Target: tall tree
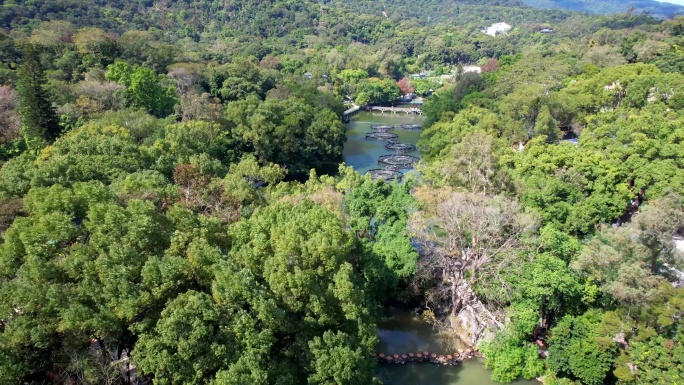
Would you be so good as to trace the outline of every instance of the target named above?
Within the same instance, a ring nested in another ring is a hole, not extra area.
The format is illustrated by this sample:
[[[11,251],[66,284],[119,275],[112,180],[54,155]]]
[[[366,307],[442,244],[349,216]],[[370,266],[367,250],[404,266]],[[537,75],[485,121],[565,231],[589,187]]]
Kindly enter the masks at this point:
[[[662,297],[662,284],[668,280],[676,280],[677,276],[671,276],[670,266],[678,266],[681,260],[674,243],[673,236],[681,231],[683,220],[681,198],[674,193],[653,201],[634,217],[630,225],[614,229],[607,229],[589,242],[578,259],[573,262],[572,267],[583,273],[606,293],[625,306],[648,306],[650,302]]]
[[[437,272],[436,281],[442,282],[429,294],[428,301],[449,309],[452,315],[458,314],[462,306],[468,299],[464,294],[477,283],[479,275],[486,270],[486,265],[507,266],[517,254],[525,252],[526,246],[522,239],[536,228],[536,219],[525,213],[517,203],[501,195],[490,197],[479,194],[454,192],[447,188],[436,190],[425,188],[418,188],[415,195],[424,205],[425,211],[416,213],[410,223],[417,233],[423,248],[429,256],[422,261],[419,270]],[[497,271],[489,274],[498,275]]]
[[[616,350],[615,342],[610,338],[603,336],[600,329],[602,314],[597,310],[591,310],[581,316],[573,317],[569,316],[564,318],[552,331],[549,341],[549,357],[547,361],[549,368],[560,373],[567,373],[580,380],[582,384],[593,385],[603,384],[610,369]]]
[[[47,143],[53,141],[60,133],[59,119],[52,105],[48,93],[43,86],[46,82],[42,66],[40,62],[38,49],[32,45],[27,45],[24,51],[23,62],[19,72],[19,82],[18,86],[21,121],[21,130],[24,135],[27,146],[30,150],[38,150]]]
[[[169,115],[173,112],[174,105],[177,103],[176,90],[172,85],[165,85],[167,79],[162,75],[158,75],[150,68],[142,66],[138,67],[134,67],[126,62],[118,61],[108,67],[106,74],[108,80],[117,82],[125,86],[127,90],[126,94],[127,104],[130,106],[142,109],[154,116],[161,117],[165,117]]]
[[[547,106],[543,106],[537,116],[533,131],[534,136],[545,135],[547,142],[551,143],[555,143],[561,138],[562,134],[558,127],[556,122]]]

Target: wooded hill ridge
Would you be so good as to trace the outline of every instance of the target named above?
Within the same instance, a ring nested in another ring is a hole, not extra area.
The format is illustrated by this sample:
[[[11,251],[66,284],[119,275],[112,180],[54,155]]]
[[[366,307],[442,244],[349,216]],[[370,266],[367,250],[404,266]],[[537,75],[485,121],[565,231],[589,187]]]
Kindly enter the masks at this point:
[[[684,258],[675,241],[684,233],[684,17],[662,20],[638,12],[598,15],[523,7],[513,1],[235,1],[7,0],[0,9],[0,384],[128,384],[137,379],[152,384],[217,385],[380,384],[372,354],[378,346],[377,324],[383,307],[396,304],[417,309],[437,327],[477,346],[496,382],[541,378],[546,385],[663,384],[684,383]],[[418,174],[395,184],[375,181],[342,164],[347,132],[341,118],[349,100],[361,105],[391,103],[404,93],[425,97]],[[509,22],[511,30],[491,37],[481,29],[496,22]]]
[[[520,0],[524,4],[535,8],[560,9],[564,9],[578,12],[582,12],[598,14],[606,14],[626,12],[631,9],[635,12],[647,12],[655,17],[666,18],[673,17],[684,13],[684,6],[672,3],[656,1],[657,0],[632,0],[628,1],[612,0]]]

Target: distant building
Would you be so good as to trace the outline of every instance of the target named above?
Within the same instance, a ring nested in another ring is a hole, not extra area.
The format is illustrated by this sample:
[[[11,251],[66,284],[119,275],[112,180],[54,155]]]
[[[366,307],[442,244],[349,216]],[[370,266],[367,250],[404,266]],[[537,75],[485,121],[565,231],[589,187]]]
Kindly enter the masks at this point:
[[[481,73],[482,71],[480,66],[472,65],[462,66],[462,72],[463,74],[468,73]]]
[[[398,100],[402,102],[410,102],[418,96],[414,93],[409,93],[401,96],[400,96]]]
[[[676,249],[680,251],[680,252],[684,252],[684,236],[676,236],[673,238],[675,245]]]
[[[549,33],[553,33],[553,29],[545,28],[543,29],[542,29],[538,32],[547,34]]]
[[[495,23],[481,31],[484,33],[491,36],[496,36],[496,34],[501,33],[507,33],[511,28],[512,30],[512,26],[504,22],[500,22],[502,23]]]

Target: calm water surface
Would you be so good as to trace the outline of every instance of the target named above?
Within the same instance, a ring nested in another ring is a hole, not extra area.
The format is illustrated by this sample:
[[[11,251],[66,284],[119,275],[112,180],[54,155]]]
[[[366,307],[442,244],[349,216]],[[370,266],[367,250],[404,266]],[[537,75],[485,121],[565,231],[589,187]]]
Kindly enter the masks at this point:
[[[445,355],[450,354],[462,347],[450,336],[441,336],[433,330],[432,326],[414,313],[407,310],[389,309],[386,318],[379,325],[379,333],[380,345],[377,353],[394,354],[402,354],[413,352],[427,351]],[[386,366],[379,366],[378,374],[385,385],[492,385],[497,384],[490,380],[490,372],[482,366],[482,361],[473,360],[456,367],[447,367],[428,364],[413,364]],[[351,122],[347,124],[347,142],[344,149],[344,158],[347,165],[352,167],[362,174],[373,168],[383,168],[376,162],[379,156],[392,153],[384,147],[386,143],[378,141],[367,141],[364,135],[374,131],[369,127],[373,124],[422,124],[425,118],[419,115],[395,114],[363,111],[354,116]],[[394,130],[399,137],[398,142],[416,144],[420,136],[420,131]],[[532,381],[516,381],[514,385],[539,385],[539,383]],[[419,156],[417,151],[408,155]]]
[[[347,140],[343,154],[345,162],[348,166],[353,166],[361,175],[371,169],[382,168],[377,162],[379,156],[393,153],[385,148],[386,142],[378,141],[366,140],[365,135],[374,131],[369,127],[374,124],[422,124],[425,119],[423,116],[410,114],[400,113],[395,114],[363,111],[353,117],[352,121],[347,124]],[[402,143],[416,144],[420,136],[420,131],[395,130],[391,132],[399,136],[398,141]],[[418,151],[407,154],[414,156],[419,156]],[[400,170],[405,173],[408,170]]]
[[[409,310],[399,309],[387,309],[387,318],[378,324],[380,344],[378,348],[378,353],[393,354],[405,354],[411,352],[415,353],[425,351],[442,355],[451,354],[459,348],[464,348],[453,338],[436,332],[431,325]],[[456,367],[434,365],[426,363],[398,365],[384,365],[379,367],[378,375],[385,385],[496,385],[490,378],[490,372],[483,367],[480,360],[467,361]],[[541,385],[537,381],[515,381],[514,385]]]

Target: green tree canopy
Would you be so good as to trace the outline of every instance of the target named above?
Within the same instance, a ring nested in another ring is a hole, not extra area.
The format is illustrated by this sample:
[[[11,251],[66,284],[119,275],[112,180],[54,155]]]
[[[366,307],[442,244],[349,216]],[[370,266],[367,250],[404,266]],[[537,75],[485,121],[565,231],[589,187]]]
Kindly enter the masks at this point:
[[[21,119],[21,128],[28,148],[34,151],[38,151],[45,145],[55,140],[60,133],[61,129],[58,118],[49,95],[45,87],[46,81],[39,55],[38,47],[28,44],[23,53],[23,63],[20,70],[18,88]]]

